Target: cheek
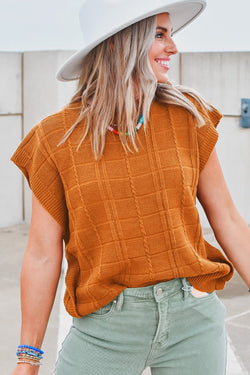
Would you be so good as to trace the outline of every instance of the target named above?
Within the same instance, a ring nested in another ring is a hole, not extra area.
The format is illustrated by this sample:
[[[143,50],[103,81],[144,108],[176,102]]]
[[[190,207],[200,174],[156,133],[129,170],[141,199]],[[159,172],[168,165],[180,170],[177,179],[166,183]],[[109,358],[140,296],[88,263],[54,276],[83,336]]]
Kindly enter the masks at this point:
[[[159,41],[154,40],[154,41],[149,50],[149,55],[153,57],[154,56],[158,53],[158,51],[160,48]]]
[[[154,61],[157,56],[158,49],[156,45],[154,44],[153,44],[150,49],[149,52],[148,57],[149,55],[149,60],[151,65],[151,67]]]

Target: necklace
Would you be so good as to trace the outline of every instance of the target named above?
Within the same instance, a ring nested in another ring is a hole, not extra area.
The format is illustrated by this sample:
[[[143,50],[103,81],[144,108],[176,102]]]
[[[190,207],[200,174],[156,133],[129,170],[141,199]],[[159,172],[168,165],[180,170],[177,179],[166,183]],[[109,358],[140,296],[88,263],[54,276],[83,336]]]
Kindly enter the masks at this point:
[[[137,133],[143,124],[143,116],[142,114],[137,125],[135,129],[135,130]],[[119,132],[112,127],[110,126],[108,126],[108,130],[114,133],[115,134],[119,135]],[[127,133],[126,132],[126,136],[128,136],[131,134]],[[116,126],[115,124],[114,126]]]

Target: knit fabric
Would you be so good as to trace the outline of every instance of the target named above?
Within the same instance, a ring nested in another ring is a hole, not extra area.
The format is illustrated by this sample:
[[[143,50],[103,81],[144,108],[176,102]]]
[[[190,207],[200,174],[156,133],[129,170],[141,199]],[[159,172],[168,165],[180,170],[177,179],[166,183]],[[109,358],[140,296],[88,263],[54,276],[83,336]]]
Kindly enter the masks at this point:
[[[82,135],[83,124],[79,125],[66,142],[58,146],[65,133],[77,119],[79,111],[79,104],[74,104],[43,120],[29,132],[12,157],[12,161],[22,170],[33,192],[44,207],[63,228],[66,247],[65,252],[68,263],[66,278],[66,291],[64,300],[67,311],[74,317],[80,317],[90,313],[107,304],[126,288],[141,287],[184,276],[196,289],[211,292],[215,289],[222,289],[233,273],[232,264],[224,257],[220,251],[209,244],[203,238],[196,202],[197,186],[200,172],[204,167],[217,140],[218,135],[215,129],[222,115],[215,109],[201,113],[206,121],[205,125],[198,129],[192,115],[185,109],[172,105],[165,105],[153,102],[150,112],[150,121],[145,133],[142,129],[137,133],[139,151],[126,154],[117,135],[107,132],[104,156],[98,161],[94,161],[89,135],[85,140],[78,151],[76,150]]]

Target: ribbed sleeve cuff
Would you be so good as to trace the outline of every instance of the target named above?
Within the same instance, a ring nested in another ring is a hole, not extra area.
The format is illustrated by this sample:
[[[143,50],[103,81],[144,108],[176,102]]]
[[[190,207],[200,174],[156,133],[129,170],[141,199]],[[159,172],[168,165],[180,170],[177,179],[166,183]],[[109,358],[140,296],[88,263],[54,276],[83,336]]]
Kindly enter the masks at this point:
[[[220,121],[223,116],[222,115],[217,109],[212,106],[211,108],[213,109],[209,112],[209,118],[215,128],[217,127]]]
[[[19,146],[11,158],[11,160],[21,171],[27,180],[29,186],[36,197],[41,204],[63,229],[65,242],[66,241],[67,231],[67,222],[68,218],[63,186],[60,175],[49,155],[43,147],[38,137],[34,136],[36,129],[33,128],[29,134],[25,138]]]
[[[205,125],[199,129],[199,136],[201,139],[199,148],[200,158],[200,172],[202,171],[205,165],[208,160],[211,153],[218,139],[218,133],[216,129],[210,124],[206,125]]]
[[[66,218],[62,216],[62,212],[64,212],[65,208],[64,204],[60,201],[56,200],[54,195],[50,192],[49,192],[47,187],[42,184],[37,176],[33,176],[32,180],[30,182],[30,187],[32,191],[41,204],[61,226],[65,233],[66,223]]]

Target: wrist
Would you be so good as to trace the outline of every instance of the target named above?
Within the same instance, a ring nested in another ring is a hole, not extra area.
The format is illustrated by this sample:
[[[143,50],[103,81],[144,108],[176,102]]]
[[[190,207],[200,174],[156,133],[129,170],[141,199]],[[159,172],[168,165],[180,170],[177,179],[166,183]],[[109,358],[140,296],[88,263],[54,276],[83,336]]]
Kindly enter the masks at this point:
[[[18,375],[38,375],[39,369],[39,367],[32,366],[28,364],[22,363],[17,365],[16,367],[18,371]]]

